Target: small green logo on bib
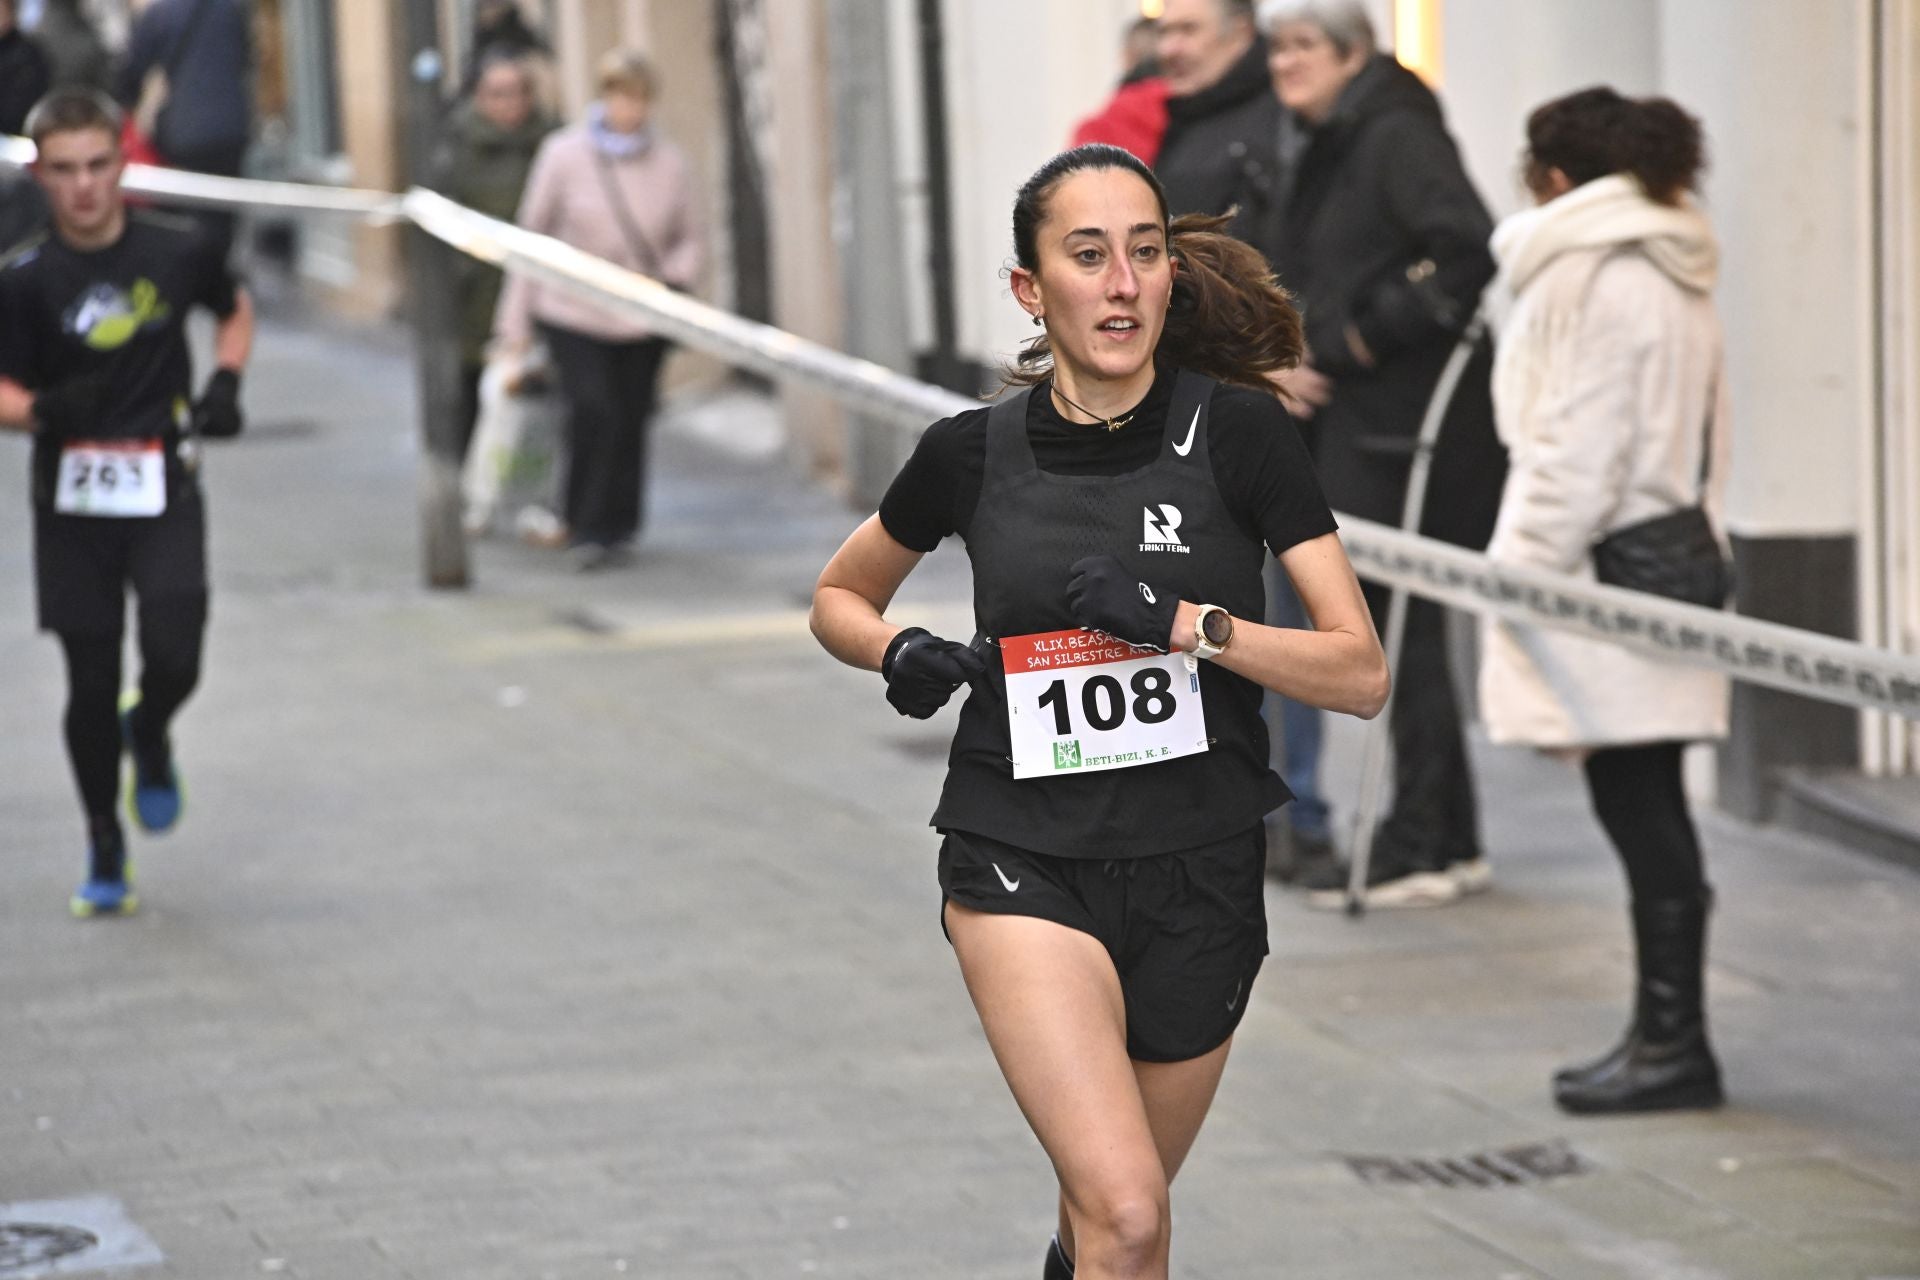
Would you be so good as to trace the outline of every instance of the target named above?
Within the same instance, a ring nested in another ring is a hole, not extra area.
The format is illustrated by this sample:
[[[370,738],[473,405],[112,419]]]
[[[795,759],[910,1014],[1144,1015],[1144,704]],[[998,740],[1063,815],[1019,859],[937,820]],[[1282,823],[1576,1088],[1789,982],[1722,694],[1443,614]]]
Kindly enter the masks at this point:
[[[1054,769],[1059,770],[1080,768],[1082,763],[1080,745],[1077,740],[1053,743]]]

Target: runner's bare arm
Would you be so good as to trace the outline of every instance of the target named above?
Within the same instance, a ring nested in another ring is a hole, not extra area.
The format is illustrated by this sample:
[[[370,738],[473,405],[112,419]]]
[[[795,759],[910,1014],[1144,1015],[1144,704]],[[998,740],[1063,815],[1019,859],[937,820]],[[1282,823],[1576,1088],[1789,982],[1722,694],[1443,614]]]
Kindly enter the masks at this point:
[[[1232,643],[1215,661],[1220,665],[1281,694],[1314,706],[1369,719],[1379,713],[1388,695],[1391,677],[1361,589],[1336,533],[1330,533],[1289,548],[1279,557],[1314,624],[1313,630],[1270,627],[1254,620],[1234,618]],[[1195,647],[1194,626],[1199,602],[1181,601],[1171,636],[1176,647],[1189,652]]]
[[[240,372],[244,370],[249,359],[255,331],[255,311],[249,294],[243,287],[235,290],[235,306],[233,311],[219,321],[215,330],[214,359],[216,368]]]
[[[810,616],[810,629],[826,650],[845,664],[869,670],[879,671],[888,644],[903,628],[886,620],[882,614],[902,583],[923,556],[895,541],[875,514],[862,523],[846,540],[821,573],[815,589]]]
[[[33,413],[33,394],[18,383],[0,376],[0,429],[32,432],[35,428]]]

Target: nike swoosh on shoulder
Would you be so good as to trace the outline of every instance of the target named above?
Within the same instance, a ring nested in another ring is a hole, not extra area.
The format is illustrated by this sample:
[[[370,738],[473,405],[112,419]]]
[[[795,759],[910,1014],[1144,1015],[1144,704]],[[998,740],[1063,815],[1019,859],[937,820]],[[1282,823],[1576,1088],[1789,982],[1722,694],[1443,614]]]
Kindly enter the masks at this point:
[[[1193,445],[1197,424],[1201,411],[1201,407],[1196,407],[1193,418],[1190,423],[1185,439],[1181,443],[1176,443],[1173,447],[1176,454],[1183,457],[1187,456]]]

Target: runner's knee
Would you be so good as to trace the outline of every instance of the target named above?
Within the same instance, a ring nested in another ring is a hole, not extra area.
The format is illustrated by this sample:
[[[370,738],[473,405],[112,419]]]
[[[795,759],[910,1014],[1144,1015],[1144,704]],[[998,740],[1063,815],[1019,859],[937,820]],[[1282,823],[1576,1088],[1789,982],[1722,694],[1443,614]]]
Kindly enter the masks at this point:
[[[1076,1258],[1100,1257],[1124,1272],[1164,1253],[1170,1233],[1170,1209],[1165,1183],[1135,1180],[1081,1194],[1069,1190],[1068,1199],[1073,1219]]]

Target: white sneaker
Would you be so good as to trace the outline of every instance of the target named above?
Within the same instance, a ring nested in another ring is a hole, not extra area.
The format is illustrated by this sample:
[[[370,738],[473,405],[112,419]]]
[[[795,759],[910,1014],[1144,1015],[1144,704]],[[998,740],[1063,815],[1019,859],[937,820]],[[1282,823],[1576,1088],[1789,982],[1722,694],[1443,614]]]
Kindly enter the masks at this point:
[[[1366,909],[1413,909],[1443,906],[1458,900],[1464,894],[1460,884],[1447,872],[1412,872],[1371,885],[1364,891],[1363,902]],[[1308,895],[1308,905],[1323,910],[1344,910],[1348,902],[1345,889],[1314,891]]]
[[[1447,868],[1445,874],[1455,881],[1463,895],[1472,895],[1486,891],[1491,887],[1492,877],[1490,864],[1483,855],[1472,859],[1453,862]]]

